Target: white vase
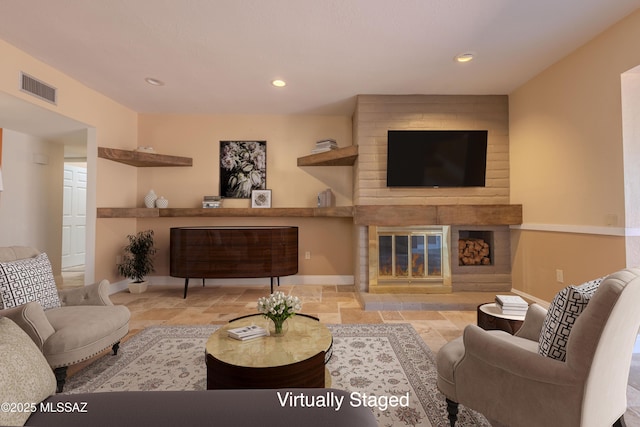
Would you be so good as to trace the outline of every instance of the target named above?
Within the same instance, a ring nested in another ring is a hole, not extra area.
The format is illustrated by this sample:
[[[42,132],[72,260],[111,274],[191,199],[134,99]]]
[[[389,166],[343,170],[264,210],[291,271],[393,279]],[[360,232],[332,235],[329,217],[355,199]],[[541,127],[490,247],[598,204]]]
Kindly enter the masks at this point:
[[[159,198],[155,200],[155,206],[158,208],[167,208],[168,206],[168,200],[162,196],[159,197]]]
[[[146,195],[144,198],[145,205],[147,208],[151,208],[155,207],[155,202],[157,198],[157,196],[152,188]]]
[[[130,282],[128,285],[129,292],[134,294],[138,294],[142,293],[146,291],[148,286],[148,281],[145,281],[141,282]]]

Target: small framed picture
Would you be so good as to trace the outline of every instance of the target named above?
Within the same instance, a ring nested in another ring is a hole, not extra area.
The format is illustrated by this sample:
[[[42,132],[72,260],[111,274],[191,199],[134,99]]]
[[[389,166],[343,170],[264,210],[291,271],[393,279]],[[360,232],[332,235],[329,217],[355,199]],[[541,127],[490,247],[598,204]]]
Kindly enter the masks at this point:
[[[268,190],[252,190],[251,195],[251,208],[271,208],[271,190],[267,189]]]

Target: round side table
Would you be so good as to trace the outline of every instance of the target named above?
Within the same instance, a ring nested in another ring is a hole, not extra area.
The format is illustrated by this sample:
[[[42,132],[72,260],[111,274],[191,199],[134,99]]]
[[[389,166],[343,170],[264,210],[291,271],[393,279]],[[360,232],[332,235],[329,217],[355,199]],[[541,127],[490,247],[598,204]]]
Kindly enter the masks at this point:
[[[478,306],[477,311],[477,325],[483,329],[488,330],[502,330],[511,334],[515,334],[521,327],[525,317],[524,315],[504,315],[496,303],[486,303]]]

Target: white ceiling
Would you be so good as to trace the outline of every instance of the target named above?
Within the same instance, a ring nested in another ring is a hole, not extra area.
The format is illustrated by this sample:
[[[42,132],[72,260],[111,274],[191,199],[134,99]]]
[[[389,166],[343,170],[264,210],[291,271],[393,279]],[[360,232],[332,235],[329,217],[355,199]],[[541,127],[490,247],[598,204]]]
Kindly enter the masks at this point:
[[[0,38],[137,112],[151,113],[350,114],[357,94],[507,94],[620,19],[640,7],[639,0],[229,0],[0,0]],[[464,51],[477,52],[477,59],[467,64],[454,63],[453,56]],[[149,86],[143,79],[151,76],[167,83],[161,87]],[[271,79],[282,78],[289,84],[281,90],[270,86]]]

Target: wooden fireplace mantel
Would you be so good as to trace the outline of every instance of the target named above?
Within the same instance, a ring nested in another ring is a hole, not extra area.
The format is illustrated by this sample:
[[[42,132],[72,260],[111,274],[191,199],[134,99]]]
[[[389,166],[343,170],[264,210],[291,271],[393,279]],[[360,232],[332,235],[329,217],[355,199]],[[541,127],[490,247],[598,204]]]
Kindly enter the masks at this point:
[[[420,225],[516,225],[522,223],[522,205],[516,204],[507,204],[503,205],[380,205],[354,206],[354,224],[359,225],[399,226]]]

